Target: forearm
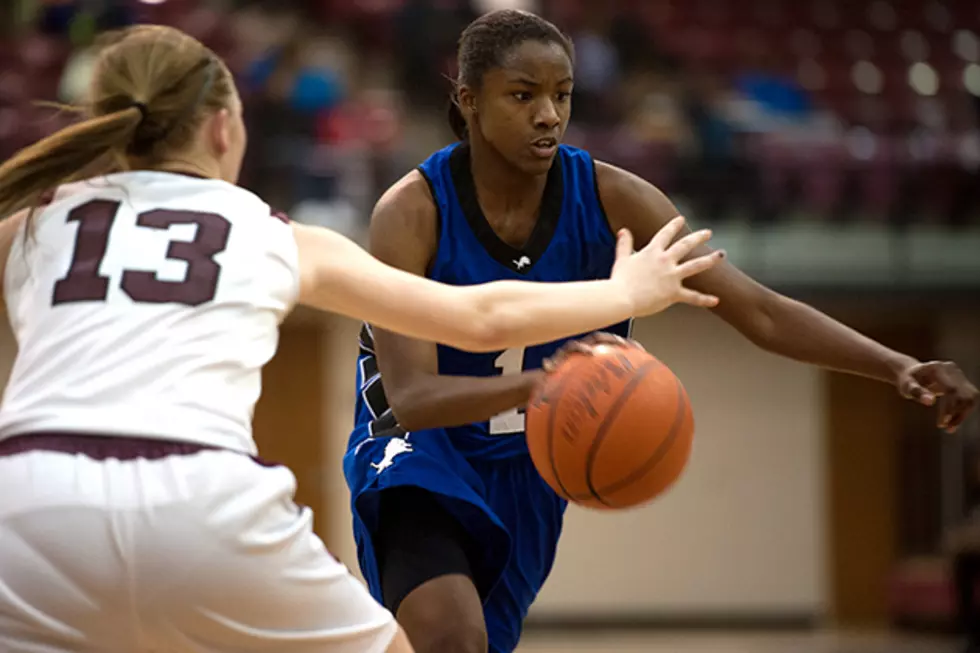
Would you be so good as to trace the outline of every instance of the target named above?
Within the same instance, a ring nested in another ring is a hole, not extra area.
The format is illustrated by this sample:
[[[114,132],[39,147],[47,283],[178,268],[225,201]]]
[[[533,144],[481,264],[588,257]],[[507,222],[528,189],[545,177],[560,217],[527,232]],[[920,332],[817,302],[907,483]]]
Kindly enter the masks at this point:
[[[901,371],[916,363],[916,359],[890,349],[861,334],[808,305],[778,295],[767,301],[761,317],[747,336],[765,350],[792,359],[830,369],[866,377],[893,384]]]
[[[549,342],[574,334],[587,333],[630,318],[634,312],[634,306],[620,283],[607,279],[594,281],[543,283],[530,283],[514,281],[499,281],[481,285],[459,288],[460,292],[472,297],[473,313],[491,325],[494,332],[492,350]],[[454,302],[453,306],[459,306],[460,302]]]
[[[543,376],[544,372],[537,370],[524,373],[493,377],[468,377],[429,375],[415,379],[402,391],[393,395],[393,411],[401,426],[408,430],[457,426],[487,420],[494,416],[514,408],[526,405],[537,381]]]

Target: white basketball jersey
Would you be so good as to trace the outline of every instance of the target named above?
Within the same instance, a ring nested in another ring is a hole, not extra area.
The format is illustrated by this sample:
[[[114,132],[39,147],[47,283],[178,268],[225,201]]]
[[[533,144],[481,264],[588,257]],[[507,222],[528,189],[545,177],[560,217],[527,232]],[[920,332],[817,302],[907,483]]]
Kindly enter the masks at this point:
[[[190,441],[254,453],[251,425],[252,411],[260,393],[260,370],[276,351],[279,325],[296,300],[299,286],[298,253],[291,228],[254,194],[228,183],[171,173],[139,171],[115,174],[62,187],[52,203],[37,213],[28,232],[18,234],[6,265],[5,296],[7,310],[19,350],[0,410],[0,439],[27,432],[58,431],[122,435]]]

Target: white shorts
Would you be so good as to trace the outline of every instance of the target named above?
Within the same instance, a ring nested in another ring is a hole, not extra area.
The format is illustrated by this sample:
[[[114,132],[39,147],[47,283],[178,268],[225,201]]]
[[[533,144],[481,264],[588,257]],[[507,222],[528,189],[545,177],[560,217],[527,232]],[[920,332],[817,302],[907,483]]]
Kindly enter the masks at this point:
[[[0,650],[4,653],[248,653],[384,653],[398,630],[392,615],[330,554],[312,530],[312,512],[293,503],[296,480],[285,467],[266,467],[242,454],[211,450],[175,454],[158,451],[146,457],[80,454],[36,449],[12,454],[8,453],[0,456]]]

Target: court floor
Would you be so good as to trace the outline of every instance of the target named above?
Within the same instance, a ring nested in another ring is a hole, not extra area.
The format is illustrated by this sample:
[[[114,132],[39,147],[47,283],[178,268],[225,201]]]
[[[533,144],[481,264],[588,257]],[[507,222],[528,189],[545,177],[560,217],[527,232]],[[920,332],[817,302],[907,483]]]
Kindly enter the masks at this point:
[[[751,635],[741,634],[679,634],[661,633],[643,634],[573,633],[566,636],[531,632],[526,635],[517,653],[788,653],[960,653],[960,645],[956,639],[891,635],[848,635],[835,633]]]

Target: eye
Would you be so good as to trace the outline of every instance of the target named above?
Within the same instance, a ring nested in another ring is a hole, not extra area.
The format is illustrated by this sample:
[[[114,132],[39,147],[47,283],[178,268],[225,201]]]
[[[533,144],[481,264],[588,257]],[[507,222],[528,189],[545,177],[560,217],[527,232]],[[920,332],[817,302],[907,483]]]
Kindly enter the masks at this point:
[[[530,102],[532,99],[532,94],[527,91],[520,91],[512,94],[514,98],[520,102]]]
[[[568,101],[571,97],[571,93],[566,91],[557,93],[557,100],[563,103]]]

